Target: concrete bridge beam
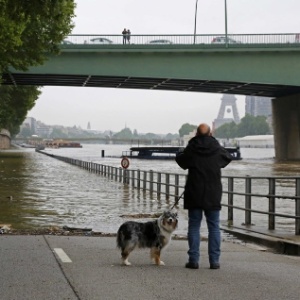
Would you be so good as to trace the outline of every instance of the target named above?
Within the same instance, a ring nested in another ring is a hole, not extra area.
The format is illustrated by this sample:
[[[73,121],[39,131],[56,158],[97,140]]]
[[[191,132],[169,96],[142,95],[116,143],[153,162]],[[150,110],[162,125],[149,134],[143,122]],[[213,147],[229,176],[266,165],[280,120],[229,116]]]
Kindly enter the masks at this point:
[[[300,94],[296,94],[298,95],[293,95],[272,99],[273,121],[274,135],[275,153],[276,159],[280,161],[285,160],[300,160]]]

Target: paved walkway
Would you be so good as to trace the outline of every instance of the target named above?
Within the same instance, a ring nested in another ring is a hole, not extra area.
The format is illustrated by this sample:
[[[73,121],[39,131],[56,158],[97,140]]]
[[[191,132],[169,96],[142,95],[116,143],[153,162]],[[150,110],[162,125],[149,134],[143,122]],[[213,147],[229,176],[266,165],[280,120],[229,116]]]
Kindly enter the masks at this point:
[[[299,299],[299,289],[300,257],[277,254],[266,251],[261,247],[249,244],[241,244],[230,242],[223,242],[222,249],[221,270],[209,270],[207,250],[207,242],[203,241],[201,245],[202,257],[200,269],[192,270],[184,268],[187,257],[187,240],[173,240],[162,256],[166,266],[157,266],[149,264],[149,255],[148,250],[138,250],[133,253],[131,258],[132,266],[121,266],[120,261],[120,254],[115,245],[115,237],[55,236],[25,236],[1,235],[0,240],[0,299],[7,300],[23,300],[30,299],[47,300],[80,299],[85,300],[96,299],[140,299],[147,300],[164,299],[235,300],[262,299],[266,300]]]

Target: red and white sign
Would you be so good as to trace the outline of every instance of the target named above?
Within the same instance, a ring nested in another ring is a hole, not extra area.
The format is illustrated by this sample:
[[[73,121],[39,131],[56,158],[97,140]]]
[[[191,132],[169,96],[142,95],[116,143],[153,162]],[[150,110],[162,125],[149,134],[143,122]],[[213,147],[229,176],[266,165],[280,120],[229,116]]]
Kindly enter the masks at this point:
[[[121,166],[125,169],[127,169],[128,168],[130,163],[129,164],[129,159],[127,157],[123,157],[121,161]]]

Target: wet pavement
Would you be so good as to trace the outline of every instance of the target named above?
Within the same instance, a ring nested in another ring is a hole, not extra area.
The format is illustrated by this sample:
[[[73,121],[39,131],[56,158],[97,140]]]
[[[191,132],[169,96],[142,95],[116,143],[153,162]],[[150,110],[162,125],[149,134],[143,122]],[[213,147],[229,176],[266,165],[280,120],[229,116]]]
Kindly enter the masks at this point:
[[[120,253],[116,248],[115,237],[60,236],[48,235],[0,235],[0,242],[0,299],[11,300],[44,299],[42,300],[67,299],[95,300],[104,299],[141,299],[145,300],[162,299],[195,299],[208,300],[229,299],[234,300],[273,299],[299,299],[299,289],[300,257],[275,254],[262,247],[248,243],[243,244],[231,242],[222,242],[221,270],[210,270],[207,253],[207,242],[201,241],[201,261],[199,270],[192,270],[184,268],[187,257],[187,240],[172,240],[168,248],[163,251],[162,259],[167,266],[155,266],[150,263],[148,250],[135,250],[130,258],[133,266],[121,266]]]

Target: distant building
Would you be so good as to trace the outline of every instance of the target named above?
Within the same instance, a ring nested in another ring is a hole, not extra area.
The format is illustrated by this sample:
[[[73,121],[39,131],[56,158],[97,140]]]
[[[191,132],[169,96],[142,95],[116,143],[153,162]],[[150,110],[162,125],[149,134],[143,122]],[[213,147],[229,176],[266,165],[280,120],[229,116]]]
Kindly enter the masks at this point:
[[[90,122],[88,122],[87,129],[90,130],[91,128]]]
[[[20,127],[20,131],[24,128],[29,128],[32,133],[32,134],[36,134],[36,130],[37,124],[36,119],[31,117],[27,117],[23,122]]]
[[[38,120],[36,130],[36,134],[40,137],[48,138],[51,134],[53,132],[53,128],[50,126],[46,125],[39,121]]]
[[[248,114],[252,116],[264,116],[268,117],[272,115],[272,113],[271,98],[265,97],[250,96],[246,96],[245,107],[245,113]]]
[[[257,135],[253,136],[246,136],[241,138],[237,138],[235,139],[240,147],[248,148],[274,148],[274,136],[272,135]]]
[[[272,133],[272,107],[271,98],[265,97],[250,96],[246,96],[245,107],[245,114],[249,114],[249,115],[257,117],[258,116],[265,116],[266,118]]]

